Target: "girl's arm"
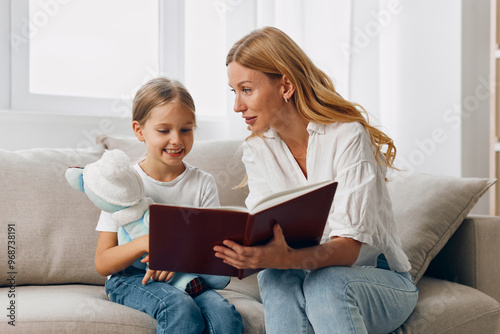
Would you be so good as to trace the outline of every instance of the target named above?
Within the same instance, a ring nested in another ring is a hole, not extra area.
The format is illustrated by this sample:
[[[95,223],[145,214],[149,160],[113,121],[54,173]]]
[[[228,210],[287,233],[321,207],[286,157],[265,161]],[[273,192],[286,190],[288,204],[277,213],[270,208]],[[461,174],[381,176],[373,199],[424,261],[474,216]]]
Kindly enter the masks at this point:
[[[145,235],[125,244],[118,246],[117,232],[100,232],[97,245],[95,257],[95,266],[98,273],[104,276],[107,276],[122,270],[133,264],[132,263],[149,250],[149,244],[148,235]]]
[[[122,245],[118,245],[117,232],[100,232],[98,240],[95,258],[95,266],[100,275],[107,276],[127,268],[136,260],[149,251],[149,240],[148,235],[142,236],[127,243]],[[144,285],[151,279],[154,281],[168,281],[174,274],[174,272],[164,271],[157,271],[148,269],[142,282]],[[145,263],[150,259],[148,254],[141,262]]]
[[[356,262],[361,248],[361,243],[353,239],[339,237],[333,238],[329,241],[320,245],[301,249],[294,249],[289,247],[285,240],[281,227],[276,224],[273,229],[274,237],[268,244],[261,246],[246,247],[229,240],[223,242],[224,246],[214,246],[215,256],[223,259],[225,263],[240,269],[271,268],[280,269],[300,269],[311,270],[331,266],[351,266]]]

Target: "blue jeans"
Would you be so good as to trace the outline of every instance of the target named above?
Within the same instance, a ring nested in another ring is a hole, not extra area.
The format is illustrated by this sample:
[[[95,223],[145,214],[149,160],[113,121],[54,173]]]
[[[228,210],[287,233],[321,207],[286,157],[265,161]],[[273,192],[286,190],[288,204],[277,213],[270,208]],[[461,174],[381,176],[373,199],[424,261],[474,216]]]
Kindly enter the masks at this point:
[[[338,333],[342,334],[359,333],[389,333],[401,326],[411,313],[416,305],[418,297],[418,292],[409,273],[400,273],[389,270],[382,260],[377,267],[346,267],[336,266],[323,268],[311,271],[266,269],[258,275],[261,296],[264,305],[266,333]]]
[[[187,293],[165,282],[155,282],[151,281],[143,286],[142,282],[145,272],[134,267],[130,267],[125,270],[112,276],[106,283],[106,293],[111,301],[130,307],[148,314],[157,320],[157,333],[225,333],[229,334],[236,333],[242,333],[243,329],[241,316],[231,304],[214,290],[208,290],[192,299]]]

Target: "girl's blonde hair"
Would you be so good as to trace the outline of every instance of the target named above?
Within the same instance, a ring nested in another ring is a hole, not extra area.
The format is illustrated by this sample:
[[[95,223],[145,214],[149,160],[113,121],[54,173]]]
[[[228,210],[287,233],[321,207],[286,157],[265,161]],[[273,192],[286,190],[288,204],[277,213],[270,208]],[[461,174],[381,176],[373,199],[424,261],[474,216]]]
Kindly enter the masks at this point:
[[[143,125],[149,117],[151,110],[167,103],[177,103],[188,110],[191,111],[194,125],[196,126],[195,107],[194,100],[186,88],[179,82],[175,80],[171,80],[164,77],[157,77],[144,84],[137,92],[134,99],[132,109],[133,113],[132,117],[133,121],[137,121],[141,125]]]
[[[324,72],[317,68],[300,47],[287,35],[279,29],[272,27],[264,27],[248,34],[235,43],[228,53],[226,59],[226,66],[233,61],[247,68],[262,72],[272,79],[279,78],[284,75],[288,78],[295,88],[295,92],[292,98],[301,116],[310,121],[322,124],[328,124],[336,122],[360,122],[369,133],[372,144],[376,147],[376,158],[379,163],[391,168],[395,168],[393,163],[396,155],[396,149],[392,140],[383,132],[369,124],[367,112],[362,106],[344,99],[335,89],[331,80]],[[379,161],[378,156],[380,152],[384,155],[384,161]],[[386,151],[381,150],[386,145]]]

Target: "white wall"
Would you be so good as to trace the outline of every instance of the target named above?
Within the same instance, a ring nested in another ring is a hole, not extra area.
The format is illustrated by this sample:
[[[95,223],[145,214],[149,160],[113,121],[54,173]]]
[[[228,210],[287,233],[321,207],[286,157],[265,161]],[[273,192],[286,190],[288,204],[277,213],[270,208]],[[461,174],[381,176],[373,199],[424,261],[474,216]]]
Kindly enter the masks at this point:
[[[461,71],[462,75],[461,96],[462,111],[461,116],[461,176],[468,177],[489,177],[489,111],[489,94],[489,60],[490,54],[488,49],[483,47],[489,43],[490,33],[490,1],[462,0],[462,60]],[[489,210],[489,194],[485,194],[471,212],[488,214]]]
[[[462,0],[462,63],[461,67],[462,77],[461,95],[462,109],[462,135],[461,139],[462,155],[462,176],[479,176],[487,177],[489,173],[488,157],[489,129],[489,99],[490,93],[488,89],[489,73],[489,50],[483,46],[489,43],[490,33],[490,1]]]
[[[381,67],[381,94],[384,105],[381,109],[381,123],[386,126],[398,149],[397,163],[401,168],[412,171],[459,176],[461,172],[461,123],[446,121],[445,116],[449,109],[461,101],[461,83],[462,79],[461,62],[461,3],[455,0],[443,0],[439,1],[424,0],[420,1],[404,1],[400,13],[394,17],[391,25],[387,27],[387,33],[382,36],[381,50],[384,63]]]

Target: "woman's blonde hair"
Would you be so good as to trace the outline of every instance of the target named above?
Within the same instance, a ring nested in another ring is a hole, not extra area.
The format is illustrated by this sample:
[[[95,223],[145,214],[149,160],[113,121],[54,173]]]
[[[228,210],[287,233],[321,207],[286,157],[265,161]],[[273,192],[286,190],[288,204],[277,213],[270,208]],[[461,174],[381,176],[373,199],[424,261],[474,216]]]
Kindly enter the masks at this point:
[[[383,132],[369,124],[367,111],[361,106],[346,100],[336,91],[330,78],[314,64],[299,46],[287,35],[279,29],[272,27],[264,27],[248,34],[235,43],[228,53],[226,59],[226,66],[233,61],[247,68],[262,72],[272,79],[279,78],[284,75],[288,78],[295,88],[295,92],[292,98],[301,116],[310,121],[322,124],[329,124],[337,121],[342,122],[360,122],[369,133],[371,141],[377,150],[375,157],[380,164],[393,168],[396,151],[393,141]],[[380,152],[384,155],[384,161],[379,161],[378,156]],[[381,150],[386,145],[386,151]]]
[[[171,80],[164,77],[157,77],[144,84],[137,92],[134,99],[132,109],[133,113],[132,117],[133,121],[137,121],[141,125],[143,125],[149,117],[151,110],[167,103],[177,103],[188,110],[191,111],[194,125],[196,125],[195,108],[194,100],[186,88],[179,82],[175,80]]]

